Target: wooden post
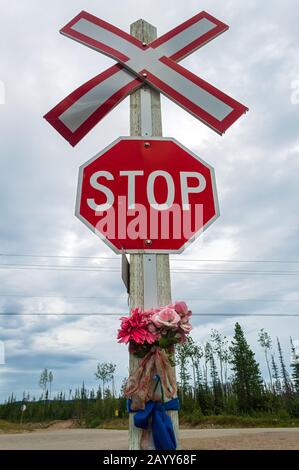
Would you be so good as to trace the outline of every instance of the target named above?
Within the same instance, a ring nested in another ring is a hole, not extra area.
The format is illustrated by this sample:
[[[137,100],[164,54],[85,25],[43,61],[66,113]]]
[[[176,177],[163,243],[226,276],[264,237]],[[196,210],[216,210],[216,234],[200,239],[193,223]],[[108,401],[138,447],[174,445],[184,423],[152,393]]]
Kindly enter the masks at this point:
[[[170,278],[169,255],[156,254],[150,255],[135,254],[130,256],[130,307],[148,308],[167,305],[171,302],[171,287]],[[130,96],[130,132],[131,136],[162,136],[162,127],[160,94],[151,88],[145,86],[135,92]],[[149,43],[157,37],[157,31],[155,27],[143,20],[139,20],[131,25],[130,34],[145,43]],[[141,431],[134,426],[133,417],[133,413],[130,413],[129,430],[129,446],[130,450],[140,450],[140,443]],[[169,414],[173,422],[175,434],[178,442],[178,412],[170,410]],[[130,372],[134,371],[138,365],[138,359],[130,354]],[[173,372],[175,375],[175,368]]]

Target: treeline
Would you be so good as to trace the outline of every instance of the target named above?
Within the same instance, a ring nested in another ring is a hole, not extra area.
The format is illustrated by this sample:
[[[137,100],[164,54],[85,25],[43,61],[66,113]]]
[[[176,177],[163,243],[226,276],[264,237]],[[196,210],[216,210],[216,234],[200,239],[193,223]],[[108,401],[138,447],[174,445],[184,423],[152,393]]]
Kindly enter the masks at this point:
[[[290,337],[290,352],[289,357],[293,357],[290,366],[286,364],[279,338],[276,339],[276,348],[273,347],[273,342],[270,336],[264,329],[260,330],[257,338],[264,354],[268,377],[263,378],[260,367],[239,323],[236,323],[233,340],[229,343],[226,337],[216,330],[212,330],[209,340],[203,346],[196,344],[191,337],[186,343],[177,347],[176,355],[178,364],[179,392],[182,409],[185,415],[249,415],[256,416],[263,414],[277,415],[281,416],[299,418],[299,360],[292,340]]]
[[[115,394],[114,375],[117,365],[110,363],[102,363],[97,366],[96,378],[101,381],[97,389],[87,389],[84,383],[79,387],[74,390],[70,389],[66,392],[60,392],[51,397],[51,387],[54,377],[53,372],[46,369],[42,372],[38,383],[42,390],[41,395],[37,398],[24,391],[22,400],[20,402],[13,393],[4,404],[0,405],[0,418],[9,421],[27,423],[48,422],[58,420],[63,420],[72,419],[79,425],[85,425],[91,427],[98,427],[102,422],[116,418],[127,418],[126,401],[123,391],[125,382],[124,380],[119,395]],[[48,380],[50,375],[51,381]],[[25,405],[25,411],[23,405]]]
[[[292,339],[290,339],[290,350],[291,364],[286,364],[283,352],[278,337],[274,348],[272,338],[264,329],[260,330],[257,338],[264,354],[267,377],[262,377],[261,369],[239,323],[236,323],[233,338],[231,342],[217,330],[212,330],[209,340],[203,345],[198,344],[191,338],[184,344],[178,346],[176,352],[178,384],[178,392],[181,404],[180,417],[197,425],[202,417],[214,415],[223,416],[270,416],[284,418],[299,418],[299,361]],[[0,406],[0,418],[11,421],[38,422],[57,420],[74,419],[80,424],[95,427],[108,420],[127,417],[126,402],[123,391],[125,384],[125,378],[118,394],[116,391],[115,382],[116,365],[112,363],[98,364],[95,376],[99,383],[99,388],[88,390],[84,385],[74,390],[59,393],[52,397],[52,385],[55,376],[52,371],[44,369],[39,379],[41,394],[38,398],[25,393],[21,402],[12,394],[6,402]]]

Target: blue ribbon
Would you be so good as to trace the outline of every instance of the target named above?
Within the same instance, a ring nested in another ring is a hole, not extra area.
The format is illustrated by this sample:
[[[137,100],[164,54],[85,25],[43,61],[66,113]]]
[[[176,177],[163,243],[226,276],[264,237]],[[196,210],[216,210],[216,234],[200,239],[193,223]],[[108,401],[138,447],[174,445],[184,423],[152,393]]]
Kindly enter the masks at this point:
[[[146,429],[149,427],[149,420],[152,416],[152,431],[154,444],[156,450],[176,450],[177,445],[172,422],[170,417],[167,415],[166,411],[173,410],[179,410],[179,402],[178,398],[176,398],[164,403],[153,401],[148,401],[145,405],[145,409],[136,411],[134,422],[135,426],[139,428]],[[131,399],[127,403],[129,412],[135,412],[135,410],[131,410]]]

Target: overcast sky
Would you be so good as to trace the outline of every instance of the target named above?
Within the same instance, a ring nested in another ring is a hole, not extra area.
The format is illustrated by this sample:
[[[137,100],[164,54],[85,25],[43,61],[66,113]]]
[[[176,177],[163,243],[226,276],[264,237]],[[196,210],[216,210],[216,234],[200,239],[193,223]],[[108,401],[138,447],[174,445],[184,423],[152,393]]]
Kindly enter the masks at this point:
[[[273,317],[193,317],[193,337],[201,342],[206,341],[213,326],[231,338],[235,321],[241,322],[259,360],[264,361],[256,340],[258,331],[263,326],[274,338],[279,335],[289,362],[289,336],[299,340],[299,317],[279,318],[280,313],[298,313],[299,300],[298,283],[299,259],[298,255],[299,93],[291,87],[299,86],[299,52],[298,1],[269,0],[185,1],[173,0],[144,2],[113,0],[109,2],[74,0],[43,2],[35,0],[0,0],[0,80],[5,88],[5,100],[0,96],[1,147],[0,162],[0,206],[1,210],[0,253],[95,257],[109,257],[107,260],[60,258],[0,257],[0,311],[8,314],[0,317],[0,339],[5,343],[6,365],[0,365],[0,400],[4,400],[13,390],[20,397],[23,390],[39,393],[37,384],[40,371],[46,366],[54,372],[54,390],[73,388],[84,380],[87,386],[93,386],[96,362],[111,361],[118,363],[118,381],[127,374],[126,346],[116,344],[117,317],[13,316],[8,313],[127,312],[127,297],[118,272],[70,271],[25,268],[24,264],[62,265],[119,268],[121,260],[74,216],[76,188],[79,166],[121,135],[129,135],[129,111],[127,99],[106,118],[74,149],[41,117],[75,88],[111,65],[113,61],[59,34],[59,29],[83,9],[127,31],[131,22],[142,18],[157,26],[160,35],[204,9],[231,26],[228,31],[182,62],[184,66],[249,107],[250,111],[221,137],[167,99],[162,99],[163,135],[173,137],[215,167],[221,216],[183,255],[173,257],[172,270],[192,264],[178,259],[209,260],[192,263],[193,268],[226,270],[226,274],[172,274],[172,299],[185,299],[193,311],[199,313],[272,313]],[[77,297],[102,297],[98,300],[71,298]],[[15,269],[12,264],[21,264],[23,269]],[[257,262],[243,263],[239,260],[253,260]],[[258,274],[258,270],[273,273]]]

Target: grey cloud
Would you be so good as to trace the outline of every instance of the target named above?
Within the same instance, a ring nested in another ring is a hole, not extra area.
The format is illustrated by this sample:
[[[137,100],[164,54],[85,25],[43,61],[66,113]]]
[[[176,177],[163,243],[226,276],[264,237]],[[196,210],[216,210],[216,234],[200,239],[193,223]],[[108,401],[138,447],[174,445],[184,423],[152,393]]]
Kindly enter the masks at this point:
[[[299,77],[297,6],[295,0],[288,1],[285,8],[279,0],[262,2],[218,1],[187,2],[155,0],[147,4],[129,0],[125,4],[119,0],[106,4],[104,10],[90,0],[85,0],[83,8],[126,30],[140,16],[157,25],[159,35],[204,9],[230,25],[230,30],[185,60],[183,65],[250,107],[250,112],[221,138],[173,104],[163,99],[164,129],[215,167],[222,215],[205,235],[204,242],[195,242],[182,257],[192,258],[277,259],[298,260],[298,225],[297,206],[299,133],[298,128],[299,107],[290,103],[290,82]],[[74,88],[111,65],[112,61],[60,35],[57,30],[82,9],[82,1],[62,2],[55,0],[46,5],[34,0],[23,2],[11,0],[0,18],[0,30],[5,40],[1,42],[0,77],[7,87],[7,103],[0,106],[1,135],[0,140],[0,191],[1,209],[0,252],[48,254],[79,256],[109,256],[112,260],[99,264],[119,267],[119,259],[74,216],[74,211],[78,166],[119,136],[128,134],[128,100],[122,103],[73,150],[41,117]],[[7,341],[8,365],[1,372],[1,400],[11,391],[36,390],[39,368],[53,367],[57,385],[66,389],[84,380],[92,386],[95,382],[93,375],[97,361],[112,360],[119,363],[118,380],[128,372],[126,347],[114,344],[118,319],[51,317],[22,317],[0,317],[0,339]],[[74,299],[0,299],[1,311],[32,312],[62,311],[67,312],[94,311],[127,312],[125,289],[117,273],[105,273],[0,269],[1,292],[11,294],[72,296],[77,295],[110,297],[91,302],[79,302]],[[297,313],[297,303],[235,302],[231,299],[254,298],[298,299],[298,276],[227,275],[192,275],[172,273],[173,298],[188,299],[193,311],[207,313],[227,312],[236,313]],[[274,336],[279,335],[287,354],[289,335],[299,331],[298,319],[243,317],[194,317],[194,336],[203,342],[213,325],[231,337],[236,319],[243,325],[261,361],[262,355],[256,341],[258,329],[263,326]],[[93,265],[89,260],[0,258],[0,262]],[[292,265],[258,264],[245,265],[249,269],[298,269]],[[192,263],[193,268],[211,268],[212,263]],[[217,268],[232,269],[230,264],[220,263]],[[244,264],[233,264],[234,269],[244,269]],[[191,263],[172,263],[173,268]],[[79,345],[77,334],[86,337]],[[48,350],[55,343],[56,353]]]

